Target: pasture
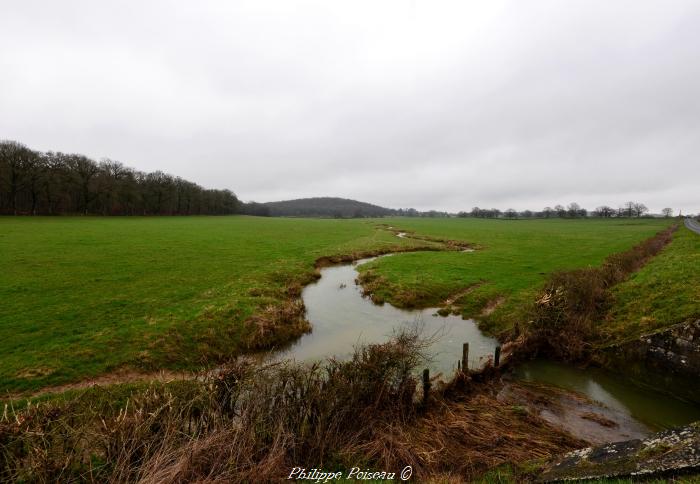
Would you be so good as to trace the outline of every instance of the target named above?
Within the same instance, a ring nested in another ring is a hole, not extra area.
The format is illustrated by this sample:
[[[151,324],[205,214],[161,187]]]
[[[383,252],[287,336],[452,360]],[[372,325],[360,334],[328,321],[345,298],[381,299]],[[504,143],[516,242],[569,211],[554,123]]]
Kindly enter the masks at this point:
[[[230,216],[222,217],[52,217],[0,218],[0,391],[16,393],[72,382],[116,371],[198,368],[245,350],[250,330],[245,323],[251,316],[289,298],[288,288],[309,281],[318,257],[425,244],[411,239],[401,239],[381,227],[385,224],[427,236],[462,240],[478,245],[477,252],[415,252],[382,259],[362,269],[375,271],[382,281],[377,292],[386,300],[401,304],[431,306],[473,285],[475,289],[460,299],[465,315],[478,315],[494,301],[503,301],[486,319],[486,328],[495,331],[513,323],[520,304],[529,300],[550,271],[598,264],[610,253],[623,250],[667,227],[669,220],[573,220],[387,219],[295,219]]]
[[[478,245],[475,252],[440,252],[405,254],[362,266],[361,271],[372,271],[380,280],[377,286],[378,297],[399,306],[436,306],[448,298],[456,296],[464,316],[482,319],[481,329],[497,333],[510,327],[520,317],[523,306],[531,301],[550,272],[599,265],[609,254],[626,250],[671,224],[667,219],[637,219],[587,220],[553,219],[518,220],[462,219],[416,219],[404,218],[385,221],[399,229],[439,238],[463,240]],[[468,292],[459,297],[468,288]]]

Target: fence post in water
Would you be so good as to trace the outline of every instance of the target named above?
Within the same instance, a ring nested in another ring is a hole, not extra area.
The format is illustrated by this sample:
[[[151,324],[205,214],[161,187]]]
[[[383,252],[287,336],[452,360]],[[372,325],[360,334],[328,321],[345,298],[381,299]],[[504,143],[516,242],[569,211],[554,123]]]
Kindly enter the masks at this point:
[[[431,384],[430,382],[429,369],[425,368],[423,372],[423,391],[424,393],[423,398],[423,402],[424,406],[427,406],[427,404],[429,396]]]
[[[468,361],[469,347],[469,343],[464,343],[463,346],[462,358],[461,363],[462,372],[467,372],[468,370]]]
[[[499,366],[500,362],[501,346],[499,345],[500,346],[496,346],[495,350],[494,361],[494,366],[497,367]]]

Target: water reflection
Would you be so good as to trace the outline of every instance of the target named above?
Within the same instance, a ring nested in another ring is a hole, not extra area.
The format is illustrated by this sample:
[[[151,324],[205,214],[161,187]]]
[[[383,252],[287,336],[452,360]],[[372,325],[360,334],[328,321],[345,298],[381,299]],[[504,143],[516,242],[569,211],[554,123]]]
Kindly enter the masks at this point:
[[[665,429],[686,424],[700,419],[700,408],[696,405],[679,400],[653,390],[639,387],[604,370],[592,368],[584,370],[546,360],[537,360],[520,365],[515,371],[515,376],[524,380],[542,382],[582,393],[591,399],[612,408],[628,414],[655,430]]]

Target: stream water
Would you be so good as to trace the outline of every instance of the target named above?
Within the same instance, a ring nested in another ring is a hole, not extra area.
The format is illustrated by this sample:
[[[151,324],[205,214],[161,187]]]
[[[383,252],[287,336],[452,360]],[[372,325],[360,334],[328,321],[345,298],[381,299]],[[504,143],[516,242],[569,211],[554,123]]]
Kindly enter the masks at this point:
[[[331,356],[342,358],[352,355],[353,347],[362,344],[387,342],[401,328],[409,329],[418,328],[432,343],[427,350],[430,357],[428,364],[433,374],[440,373],[450,377],[462,355],[462,343],[470,342],[470,367],[474,368],[482,365],[486,358],[493,354],[497,341],[482,334],[474,321],[451,315],[443,317],[436,314],[437,309],[407,310],[399,309],[389,304],[376,305],[368,298],[362,296],[360,287],[355,282],[357,275],[356,266],[374,259],[362,259],[354,264],[332,266],[321,270],[321,278],[304,289],[302,296],[307,312],[306,316],[312,325],[313,331],[305,335],[277,355],[278,358],[291,358],[301,361],[316,360]]]
[[[470,343],[470,368],[478,368],[493,354],[497,341],[481,333],[474,321],[451,315],[444,317],[437,315],[437,309],[407,310],[399,309],[388,304],[376,305],[368,298],[362,296],[360,287],[356,283],[356,266],[374,259],[365,259],[354,263],[321,269],[321,278],[304,289],[302,296],[313,330],[275,355],[275,358],[287,358],[303,361],[321,360],[328,357],[347,358],[356,345],[385,342],[403,328],[417,327],[432,341],[427,351],[431,359],[428,364],[433,374],[440,373],[449,378],[456,368],[457,361],[461,359],[462,343]],[[514,373],[516,378],[548,384],[581,393],[591,399],[628,416],[651,430],[664,429],[700,420],[700,407],[648,389],[638,387],[607,371],[596,369],[582,370],[551,361],[539,360],[521,365]]]
[[[584,394],[592,400],[628,415],[655,431],[683,425],[700,420],[700,407],[656,391],[638,386],[605,370],[597,368],[581,369],[546,360],[536,360],[519,365],[514,372],[515,377],[523,380],[545,383]]]

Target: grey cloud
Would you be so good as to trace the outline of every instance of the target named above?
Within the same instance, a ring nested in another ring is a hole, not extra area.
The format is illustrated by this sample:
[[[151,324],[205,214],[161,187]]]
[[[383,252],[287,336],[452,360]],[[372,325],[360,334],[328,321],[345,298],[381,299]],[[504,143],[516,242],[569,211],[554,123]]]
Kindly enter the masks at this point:
[[[700,126],[700,7],[695,1],[626,1],[376,2],[122,2],[118,3],[29,1],[4,3],[0,26],[0,137],[20,140],[35,148],[82,152],[97,158],[108,156],[144,170],[162,169],[208,186],[234,189],[243,200],[267,200],[323,195],[346,196],[385,205],[458,211],[474,205],[539,209],[544,206],[576,201],[589,208],[639,199],[656,211],[665,206],[700,212],[698,149]]]

